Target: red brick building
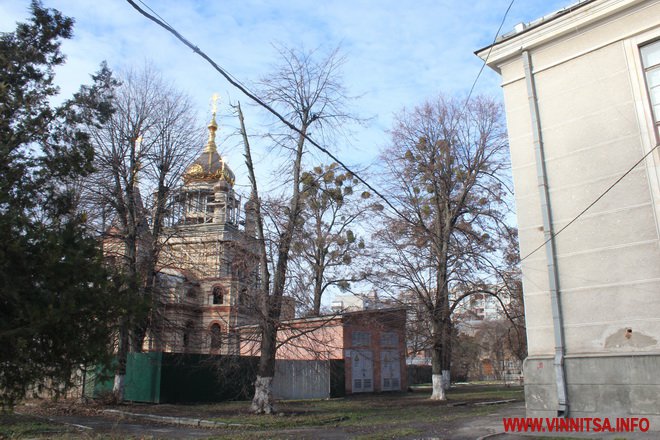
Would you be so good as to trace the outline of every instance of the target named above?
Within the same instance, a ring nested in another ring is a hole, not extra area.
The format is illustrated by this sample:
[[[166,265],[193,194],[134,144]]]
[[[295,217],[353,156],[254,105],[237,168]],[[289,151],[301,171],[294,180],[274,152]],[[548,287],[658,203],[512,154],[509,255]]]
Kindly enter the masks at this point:
[[[407,389],[406,351],[405,335],[406,317],[406,308],[393,308],[351,312],[338,315],[296,319],[284,322],[278,332],[278,343],[277,360],[344,360],[345,382],[345,390],[347,394],[363,392],[398,391]],[[239,329],[240,337],[240,354],[246,356],[259,356],[259,344],[256,326],[246,326]]]

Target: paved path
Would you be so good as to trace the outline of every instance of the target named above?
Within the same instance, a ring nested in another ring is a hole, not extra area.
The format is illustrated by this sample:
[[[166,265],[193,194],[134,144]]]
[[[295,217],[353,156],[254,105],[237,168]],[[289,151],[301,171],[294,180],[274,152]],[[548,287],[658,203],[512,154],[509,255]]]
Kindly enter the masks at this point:
[[[159,439],[207,438],[219,435],[224,435],[228,434],[227,430],[222,428],[208,429],[185,425],[162,423],[151,420],[142,420],[138,417],[124,418],[118,418],[111,416],[53,416],[48,419],[58,422],[79,427],[80,429],[125,436],[134,436],[138,438],[144,436],[152,436]],[[468,421],[463,418],[441,427],[429,421],[427,434],[420,434],[417,438],[432,439],[472,440],[485,436],[489,436],[502,431],[502,417],[512,417],[524,415],[524,403],[517,402],[497,405],[493,414],[472,419]],[[270,433],[280,438],[327,440],[333,440],[351,437],[350,428],[330,427],[319,428],[312,427],[298,429],[278,430]],[[252,432],[256,435],[267,435],[268,432]]]
[[[160,424],[148,421],[143,422],[138,420],[115,419],[99,416],[52,416],[47,419],[75,427],[83,431],[92,431],[95,433],[104,433],[139,438],[146,436],[161,439],[185,439],[208,438],[212,436],[213,431],[208,429],[196,428],[191,427],[165,424]]]
[[[459,418],[449,423],[439,424],[432,421],[416,427],[421,428],[424,433],[413,436],[412,438],[431,440],[439,439],[460,440],[525,440],[549,438],[622,439],[660,439],[659,433],[638,433],[632,434],[624,433],[603,435],[594,433],[562,435],[558,433],[543,435],[504,434],[503,430],[502,419],[506,417],[525,417],[524,402],[515,402],[493,405],[493,413],[473,418]],[[148,436],[158,439],[197,439],[232,434],[226,427],[209,428],[207,429],[194,426],[162,423],[151,420],[142,420],[138,417],[124,418],[105,416],[52,416],[50,420],[75,426],[82,430],[137,438]],[[352,437],[351,427],[328,427],[320,428],[316,427],[270,431],[241,431],[245,436],[251,434],[262,439],[270,434],[277,438],[324,440],[338,440]],[[362,429],[361,436],[366,433]]]

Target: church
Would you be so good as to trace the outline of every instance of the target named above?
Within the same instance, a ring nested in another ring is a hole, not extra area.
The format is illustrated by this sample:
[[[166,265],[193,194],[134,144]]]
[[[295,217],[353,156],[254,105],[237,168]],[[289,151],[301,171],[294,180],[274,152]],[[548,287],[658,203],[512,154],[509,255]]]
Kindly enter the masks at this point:
[[[249,202],[245,204],[245,218],[241,214],[241,197],[234,192],[235,175],[218,152],[215,139],[218,127],[214,111],[208,127],[208,139],[200,155],[187,168],[182,177],[182,186],[171,196],[164,232],[160,238],[158,260],[158,302],[153,310],[143,347],[144,351],[215,354],[238,354],[239,340],[236,328],[255,323],[256,306],[250,292],[257,282],[256,258],[250,250],[254,234],[254,215]],[[293,318],[295,313],[293,302],[286,300],[282,318]]]
[[[159,389],[169,389],[171,379],[145,380],[140,365],[147,360],[151,369],[165,368],[164,353],[237,356],[256,360],[260,352],[259,309],[254,292],[258,291],[258,258],[255,251],[256,219],[252,199],[243,204],[234,189],[235,175],[218,152],[216,141],[217,124],[214,111],[208,126],[208,139],[198,157],[184,171],[181,185],[169,196],[164,229],[157,242],[155,303],[151,309],[141,353],[129,353],[126,395],[137,401],[155,401],[152,394],[142,396],[130,383],[149,383]],[[405,336],[406,310],[399,308],[364,310],[347,313],[341,309],[331,315],[296,319],[294,298],[284,296],[278,333],[277,371],[278,383],[274,393],[281,398],[330,398],[331,383],[335,383],[338,394],[397,390],[406,389]],[[123,255],[123,242],[115,239],[104,242],[105,256]],[[155,246],[145,228],[143,242],[137,246],[138,260],[150,258],[144,250]],[[335,377],[330,374],[330,364],[341,365],[341,373]],[[184,376],[179,375],[175,381],[191,389]],[[304,386],[301,381],[310,374],[314,379]],[[195,365],[195,360],[210,357],[184,357]],[[190,395],[193,400],[200,399],[200,394]]]
[[[208,126],[208,140],[198,158],[188,167],[183,175],[183,185],[170,200],[170,213],[163,236],[158,261],[160,301],[143,347],[146,351],[153,351],[228,354],[234,354],[238,345],[233,329],[238,326],[254,322],[244,308],[247,291],[247,274],[240,270],[234,258],[238,248],[244,249],[246,242],[245,231],[239,228],[241,201],[234,191],[235,175],[218,153],[215,139],[218,126],[214,114]]]

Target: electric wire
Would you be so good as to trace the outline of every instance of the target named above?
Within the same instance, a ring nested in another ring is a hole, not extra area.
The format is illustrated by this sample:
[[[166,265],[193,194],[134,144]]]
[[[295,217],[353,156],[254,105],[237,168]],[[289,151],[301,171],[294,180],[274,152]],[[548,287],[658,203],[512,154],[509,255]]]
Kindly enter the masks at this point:
[[[565,230],[582,216],[608,193],[640,164],[654,151],[660,146],[659,144],[652,148],[614,182],[592,202],[566,224],[537,247],[520,260],[521,263],[539,250]]]
[[[371,191],[382,200],[398,215],[405,220],[406,216],[397,209],[387,198],[333,154],[295,126],[269,105],[263,101],[221,67],[205,53],[185,38],[171,26],[140,8],[133,0],[127,0],[127,2],[143,15],[163,28],[172,34],[184,44],[190,48],[197,54],[204,59],[231,84],[238,89],[249,98],[264,108],[272,114],[290,129],[302,136],[317,149],[324,153],[349,173],[354,176]]]
[[[406,216],[397,209],[384,195],[365,180],[360,175],[353,171],[342,161],[307,135],[308,134],[302,132],[279,113],[249,90],[248,87],[243,84],[236,78],[220,66],[200,49],[184,37],[151,8],[141,0],[137,0],[151,11],[154,15],[150,14],[141,8],[132,0],[126,1],[145,17],[157,24],[172,34],[184,44],[205,60],[228,81],[248,97],[267,110],[293,131],[301,135],[311,144],[329,157],[356,178],[378,197],[391,209],[404,220],[409,221]],[[466,106],[487,63],[490,53],[490,49],[472,85],[466,101]],[[511,0],[506,10],[493,40],[493,44],[496,41],[512,6],[515,0]]]
[[[466,106],[470,99],[478,81],[482,73],[486,66],[494,45],[496,43],[506,19],[515,1],[516,0],[511,0],[503,16],[497,31],[495,35],[480,69],[477,74],[475,80],[474,80],[466,99]]]
[[[237,79],[226,71],[201,50],[185,38],[164,20],[156,17],[143,10],[132,0],[126,1],[140,13],[172,34],[195,53],[204,59],[230,83],[248,97],[271,113],[290,129],[301,135],[314,146],[329,157],[348,172],[355,177],[384,202],[397,214],[406,221],[410,221],[382,194],[329,151],[320,145],[306,134],[302,132],[279,113],[253,93]],[[522,262],[534,254],[549,242],[555,238],[575,222],[607,194],[653,152],[660,146],[660,144],[652,148],[592,202],[560,229],[519,261]],[[515,0],[511,0],[506,10],[487,54],[481,67],[474,80],[466,101],[466,106],[487,63],[493,47],[498,37]],[[142,0],[138,0],[146,7],[153,12]]]
[[[143,1],[142,0],[138,0],[140,3],[150,11],[164,23],[171,27],[171,25],[161,16],[153,9],[147,4]]]

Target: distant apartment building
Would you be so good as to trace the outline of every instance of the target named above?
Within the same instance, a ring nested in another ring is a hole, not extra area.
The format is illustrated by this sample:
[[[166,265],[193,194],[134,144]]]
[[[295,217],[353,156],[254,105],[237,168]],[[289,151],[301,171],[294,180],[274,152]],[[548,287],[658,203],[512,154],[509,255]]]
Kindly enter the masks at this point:
[[[337,313],[355,311],[364,310],[368,308],[369,302],[364,297],[356,295],[351,294],[343,295],[337,294],[334,298],[331,304],[331,309],[333,313]]]
[[[660,303],[660,135],[660,0],[586,0],[528,24],[521,24],[494,44],[476,53],[502,76],[518,219],[529,353],[524,366],[527,416],[616,417],[649,417],[651,429],[660,430]]]
[[[464,299],[459,303],[455,309],[453,322],[462,333],[473,334],[479,327],[482,322],[487,321],[505,320],[506,316],[502,308],[503,303],[506,307],[510,302],[510,297],[502,295],[499,299],[492,295],[483,293],[476,293]]]
[[[364,294],[336,294],[331,304],[331,311],[334,313],[338,313],[365,310],[369,310],[385,308],[397,307],[402,304],[398,301],[392,300],[391,298],[378,296],[377,292],[372,291]]]

